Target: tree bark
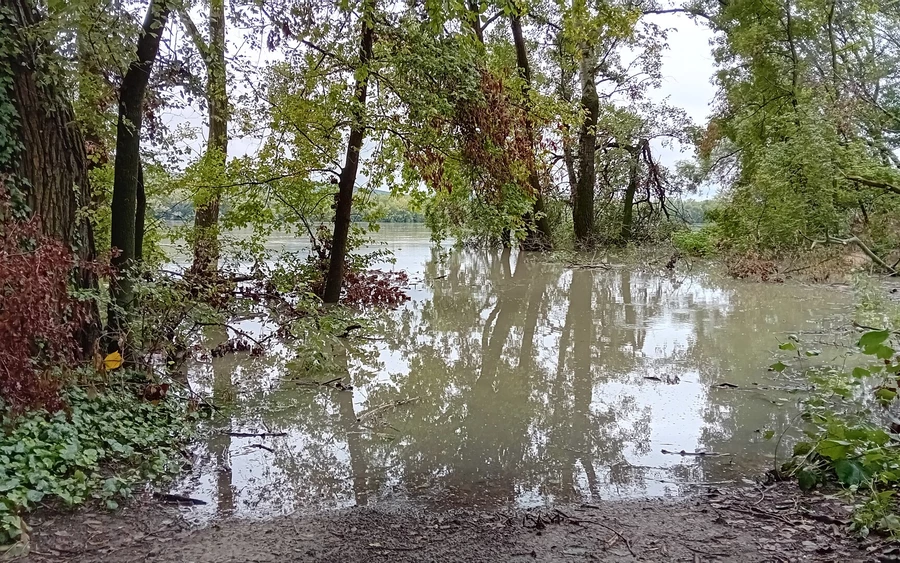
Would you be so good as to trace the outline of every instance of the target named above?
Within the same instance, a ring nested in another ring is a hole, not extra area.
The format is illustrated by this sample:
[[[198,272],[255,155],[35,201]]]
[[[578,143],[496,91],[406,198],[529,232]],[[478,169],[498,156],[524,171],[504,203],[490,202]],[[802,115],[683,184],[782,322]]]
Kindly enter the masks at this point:
[[[229,113],[226,89],[227,74],[226,70],[225,15],[225,0],[211,0],[209,8],[209,45],[205,44],[186,13],[182,13],[182,19],[186,20],[189,32],[206,65],[207,78],[206,93],[209,125],[206,156],[207,164],[213,166],[216,171],[224,171],[226,164],[228,145],[228,129]],[[196,275],[203,277],[214,277],[217,271],[220,251],[218,240],[218,226],[221,198],[221,189],[212,188],[200,195],[195,215],[194,236],[194,258],[191,270]]]
[[[634,200],[639,182],[640,158],[646,141],[640,141],[636,147],[629,147],[629,152],[631,156],[631,161],[629,169],[629,182],[625,194],[623,202],[623,214],[622,225],[620,235],[621,241],[625,243],[631,240],[633,233],[633,216]]]
[[[97,258],[92,226],[86,214],[78,212],[90,208],[91,196],[85,143],[70,103],[52,81],[52,71],[41,61],[53,56],[53,46],[39,40],[34,28],[42,23],[42,16],[28,0],[0,0],[0,27],[4,36],[4,50],[0,55],[0,64],[10,72],[8,89],[0,88],[0,106],[7,93],[17,116],[7,123],[19,147],[0,147],[0,176],[12,176],[24,193],[24,200],[29,212],[40,217],[42,232],[46,235],[62,241],[73,250],[80,264],[75,273],[76,284],[82,289],[96,289],[98,285],[96,274],[85,264]],[[76,336],[85,355],[90,353],[99,333],[99,311],[95,304],[89,319]]]
[[[139,262],[143,260],[143,245],[146,227],[146,195],[143,164],[139,162],[136,202],[135,225],[135,260]]]
[[[111,209],[111,245],[120,252],[111,259],[115,274],[110,284],[110,295],[113,303],[109,312],[109,323],[114,332],[124,331],[122,313],[129,310],[134,299],[132,283],[127,270],[135,259],[137,199],[140,167],[140,136],[144,99],[152,67],[158,52],[161,36],[167,21],[169,8],[164,0],[151,0],[137,45],[136,58],[131,62],[120,87],[113,195]]]
[[[599,98],[596,87],[596,67],[593,53],[590,47],[583,45],[580,65],[581,85],[581,105],[584,112],[584,120],[579,132],[579,147],[578,180],[573,197],[573,217],[576,246],[586,246],[590,244],[594,228],[594,191],[596,178],[595,163],[596,139],[596,130],[599,114]]]
[[[325,303],[337,303],[340,299],[351,219],[352,198],[359,165],[360,153],[364,137],[364,117],[368,86],[368,65],[372,57],[374,37],[373,17],[374,7],[374,0],[366,0],[364,4],[361,24],[360,55],[359,64],[356,70],[355,101],[344,166],[339,177],[335,222],[329,267],[326,278],[323,299]]]
[[[534,129],[531,115],[532,105],[530,100],[531,80],[531,75],[526,46],[522,29],[520,15],[515,14],[510,17],[512,33],[516,52],[517,68],[523,82],[522,89],[526,114],[525,121],[525,126],[531,148],[533,159],[530,164],[528,182],[534,198],[532,213],[525,217],[528,232],[522,246],[526,250],[548,250],[552,248],[549,221],[546,216],[545,205],[538,174],[534,140]]]

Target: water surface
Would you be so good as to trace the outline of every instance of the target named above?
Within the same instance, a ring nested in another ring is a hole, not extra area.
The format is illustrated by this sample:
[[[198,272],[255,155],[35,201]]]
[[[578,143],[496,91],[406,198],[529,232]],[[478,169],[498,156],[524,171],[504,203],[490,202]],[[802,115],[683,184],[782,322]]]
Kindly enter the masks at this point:
[[[414,281],[407,304],[378,321],[368,340],[357,339],[351,351],[333,349],[329,368],[354,386],[352,392],[296,384],[305,377],[286,347],[256,359],[240,354],[196,361],[191,368],[192,385],[222,402],[236,401],[235,413],[219,423],[221,430],[287,433],[283,438],[232,437],[218,433],[195,449],[200,463],[173,490],[210,503],[197,509],[199,517],[233,515],[255,517],[303,510],[404,501],[426,506],[504,507],[628,497],[681,495],[711,483],[738,483],[772,466],[775,441],[763,438],[767,429],[781,432],[790,425],[798,395],[787,389],[797,385],[768,370],[778,346],[790,333],[803,333],[808,341],[843,326],[852,306],[849,294],[831,288],[739,282],[703,272],[668,274],[615,265],[608,269],[574,269],[539,256],[497,251],[436,249],[421,226],[392,226],[378,235],[396,254],[395,268],[407,270]],[[671,455],[661,450],[730,454],[717,457]],[[243,328],[265,332],[258,322],[246,321]],[[824,346],[821,361],[838,354]],[[742,389],[718,388],[724,381]],[[207,334],[209,343],[224,335]]]

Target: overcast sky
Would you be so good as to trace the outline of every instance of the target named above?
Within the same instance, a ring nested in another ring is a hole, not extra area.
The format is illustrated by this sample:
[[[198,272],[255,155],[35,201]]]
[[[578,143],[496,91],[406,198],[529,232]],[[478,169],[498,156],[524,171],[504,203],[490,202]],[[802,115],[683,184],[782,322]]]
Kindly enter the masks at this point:
[[[715,91],[711,81],[714,68],[711,52],[710,41],[714,35],[708,28],[693,22],[687,16],[679,14],[662,14],[645,17],[662,27],[670,29],[668,40],[669,49],[664,53],[662,69],[663,78],[661,88],[651,94],[653,99],[659,101],[668,98],[671,105],[684,109],[697,125],[705,125],[710,113],[710,107]],[[206,133],[204,116],[196,111],[187,109],[166,112],[162,120],[171,127],[187,125],[200,131],[201,138],[189,145],[196,151],[201,151]],[[232,138],[229,145],[229,155],[233,157],[256,153],[260,143],[259,139],[245,138]],[[673,166],[677,161],[691,158],[692,147],[681,147],[680,151],[665,148],[657,145],[654,150],[664,165]],[[237,43],[229,37],[231,49]],[[261,54],[266,58],[271,58],[271,54]],[[711,195],[707,192],[699,195],[703,197]],[[234,89],[234,80],[230,84]]]

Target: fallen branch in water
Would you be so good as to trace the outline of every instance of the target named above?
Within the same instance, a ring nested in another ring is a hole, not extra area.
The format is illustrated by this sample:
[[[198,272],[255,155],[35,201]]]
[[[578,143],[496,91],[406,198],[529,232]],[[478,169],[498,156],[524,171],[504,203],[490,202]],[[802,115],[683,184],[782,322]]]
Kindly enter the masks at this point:
[[[384,404],[363,413],[357,418],[357,422],[361,422],[377,413],[388,409],[397,407],[408,404],[419,399],[418,397],[406,399]]]
[[[267,432],[259,433],[237,432],[224,432],[223,434],[234,437],[258,437],[262,438],[271,437],[283,437],[288,435],[284,432]]]
[[[275,453],[275,450],[262,444],[251,444],[250,447],[261,449],[265,450],[271,453]]]
[[[851,236],[844,238],[834,237],[826,233],[824,239],[817,240],[809,237],[800,232],[800,236],[811,242],[810,250],[814,248],[818,245],[835,244],[843,246],[854,244],[874,263],[886,271],[892,276],[897,276],[898,272],[870,249],[865,243],[855,236]]]
[[[729,453],[709,452],[688,452],[683,450],[676,452],[663,449],[662,448],[661,453],[665,454],[687,456],[715,457],[730,456],[733,455]]]

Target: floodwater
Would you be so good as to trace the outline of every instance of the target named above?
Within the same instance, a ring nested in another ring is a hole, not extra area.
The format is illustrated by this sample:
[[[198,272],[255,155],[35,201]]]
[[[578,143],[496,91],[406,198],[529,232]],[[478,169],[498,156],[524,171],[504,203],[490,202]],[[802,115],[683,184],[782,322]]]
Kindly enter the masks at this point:
[[[256,359],[243,354],[196,359],[190,369],[192,387],[210,394],[216,403],[233,403],[207,440],[196,446],[196,469],[174,485],[173,491],[208,502],[193,509],[198,518],[227,516],[256,517],[306,510],[403,501],[424,507],[465,506],[491,508],[630,497],[677,496],[709,484],[742,482],[772,467],[777,439],[791,424],[798,398],[782,375],[766,368],[775,361],[778,344],[793,333],[824,340],[845,325],[852,308],[850,293],[832,288],[740,282],[697,271],[672,275],[615,265],[609,269],[575,269],[536,256],[498,251],[437,249],[422,226],[387,226],[376,236],[396,253],[395,268],[407,270],[413,280],[409,302],[381,318],[346,350],[336,346],[322,373],[309,374],[298,368],[289,343]],[[299,384],[342,377],[354,387],[349,391]],[[234,437],[222,431],[286,433],[278,437]],[[242,329],[266,332],[258,319],[241,323]],[[662,450],[727,454],[719,456],[673,455]],[[819,361],[830,361],[839,354],[824,347]],[[298,245],[303,241],[273,240],[271,244]],[[209,333],[210,344],[225,335]],[[740,389],[717,387],[724,382]]]

